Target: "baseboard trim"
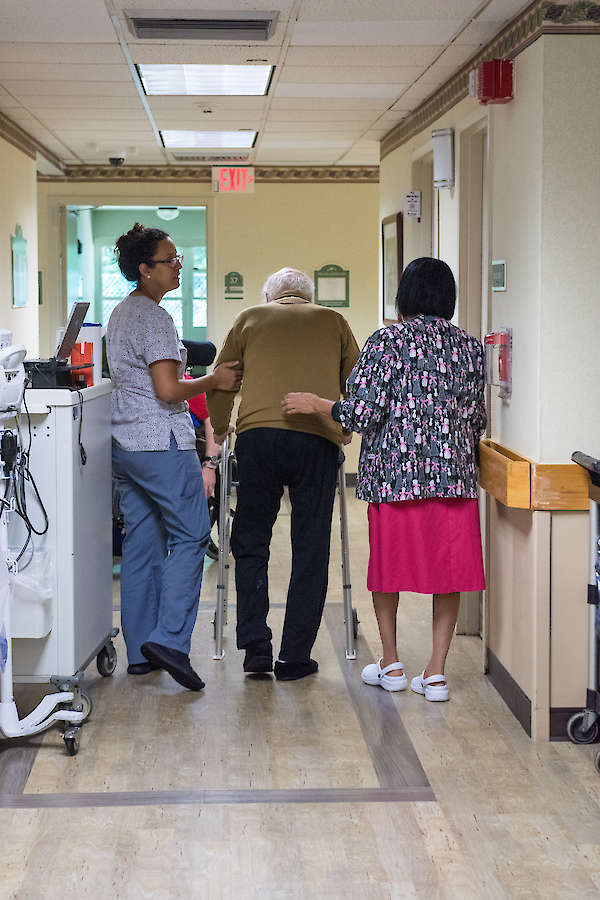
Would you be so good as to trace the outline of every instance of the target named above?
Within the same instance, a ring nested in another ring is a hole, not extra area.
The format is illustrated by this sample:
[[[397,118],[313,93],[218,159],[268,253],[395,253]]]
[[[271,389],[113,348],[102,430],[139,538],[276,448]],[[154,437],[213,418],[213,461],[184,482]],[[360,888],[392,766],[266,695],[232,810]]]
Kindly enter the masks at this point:
[[[488,647],[488,669],[487,676],[506,704],[530,738],[532,733],[531,714],[531,701],[515,680]]]
[[[584,707],[580,706],[578,707],[558,707],[550,708],[550,729],[549,733],[551,741],[568,741],[567,728],[567,723],[571,716],[577,712],[581,712]]]

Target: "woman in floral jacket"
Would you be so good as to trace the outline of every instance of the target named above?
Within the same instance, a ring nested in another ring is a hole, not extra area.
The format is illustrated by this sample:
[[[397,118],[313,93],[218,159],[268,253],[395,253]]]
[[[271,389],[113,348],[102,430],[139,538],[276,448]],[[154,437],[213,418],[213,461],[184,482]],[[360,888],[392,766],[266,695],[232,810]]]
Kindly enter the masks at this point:
[[[380,329],[369,338],[347,383],[348,398],[337,402],[305,393],[288,393],[282,404],[289,415],[320,413],[337,419],[346,431],[363,434],[357,481],[357,497],[368,502],[370,556],[367,585],[372,594],[383,647],[382,659],[362,670],[363,681],[390,690],[403,690],[409,685],[396,650],[396,619],[399,591],[433,594],[433,650],[424,672],[412,679],[411,688],[434,702],[450,698],[444,667],[458,613],[461,591],[476,591],[485,588],[478,512],[476,458],[478,443],[486,424],[483,353],[481,342],[452,324],[457,290],[451,270],[442,260],[421,257],[408,265],[399,284],[396,301],[399,323]]]

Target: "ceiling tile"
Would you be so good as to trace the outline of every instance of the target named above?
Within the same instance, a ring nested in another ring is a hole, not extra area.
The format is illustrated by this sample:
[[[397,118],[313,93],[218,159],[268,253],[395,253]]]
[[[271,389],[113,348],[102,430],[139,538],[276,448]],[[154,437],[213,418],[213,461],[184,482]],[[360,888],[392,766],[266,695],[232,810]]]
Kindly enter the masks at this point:
[[[153,113],[159,115],[163,112],[170,112],[176,110],[186,110],[197,113],[205,109],[211,109],[216,114],[227,111],[260,114],[265,108],[268,102],[265,96],[221,96],[209,97],[173,95],[169,96],[154,95],[147,98],[149,106]]]
[[[69,61],[64,63],[4,62],[0,60],[0,81],[47,81],[118,82],[131,82],[132,78],[129,68],[124,61],[120,64],[103,65],[87,64],[73,64]]]
[[[122,96],[121,92],[111,96],[104,96],[91,104],[85,93],[75,96],[49,96],[44,94],[28,95],[25,99],[26,107],[31,110],[64,109],[71,109],[76,110],[81,109],[88,111],[92,108],[98,107],[104,110],[116,109],[133,110],[139,110],[143,109],[140,99],[136,92],[128,96]]]
[[[351,45],[373,46],[380,45],[441,45],[448,41],[461,25],[461,20],[436,19],[431,21],[384,21],[380,22],[358,21],[331,21],[298,23],[293,30],[292,45],[326,46]]]
[[[275,96],[272,102],[271,110],[287,111],[300,109],[343,110],[355,109],[360,110],[384,110],[390,105],[388,100],[374,97],[364,98],[346,98],[342,97],[334,98],[279,97]]]
[[[303,0],[298,21],[327,21],[342,17],[346,20],[361,20],[367,18],[372,21],[417,20],[435,20],[439,18],[454,19],[464,19],[470,16],[479,4],[476,0],[431,0],[427,2],[420,0],[371,0],[367,3],[363,0],[326,0]]]
[[[469,44],[471,45],[476,44],[480,45],[492,39],[502,28],[502,22],[483,21],[477,21],[472,23],[459,35],[455,41],[456,45]]]
[[[123,62],[123,53],[115,38],[113,44],[107,43],[52,43],[18,42],[14,43],[0,42],[0,59],[4,62],[32,62],[37,64],[52,63],[84,64],[93,61],[96,65],[107,64],[114,64]]]
[[[521,0],[493,0],[480,15],[478,18],[481,21],[507,22],[516,17],[519,13],[527,8],[532,3]]]
[[[460,43],[462,44],[453,44],[444,50],[438,61],[445,65],[452,66],[458,68],[471,56],[478,52],[480,48],[478,44]]]
[[[112,97],[116,94],[125,97],[139,97],[132,81],[116,83],[96,82],[60,81],[15,81],[4,79],[3,83],[6,89],[18,97],[25,98],[31,96],[82,96],[93,100],[105,97]]]
[[[178,42],[166,43],[133,41],[128,46],[135,63],[174,64],[196,63],[209,64],[242,64],[252,60],[261,60],[273,65],[277,62],[280,52],[279,47],[248,45],[239,46],[227,44],[215,46],[196,41],[183,44]]]
[[[355,139],[354,134],[344,135],[338,135],[334,133],[325,133],[318,132],[310,134],[275,134],[269,133],[261,135],[261,148],[284,148],[292,146],[310,150],[316,150],[328,148],[339,148],[343,150],[349,149]]]
[[[414,46],[400,45],[396,46],[290,46],[286,56],[286,65],[305,66],[416,66],[422,67],[429,64],[439,51],[439,46]]]
[[[342,84],[304,84],[278,83],[275,96],[279,98],[285,97],[292,98],[340,98],[347,99],[372,98],[392,100],[400,94],[402,90],[406,88],[408,84],[401,85],[348,83]]]
[[[300,123],[313,122],[321,124],[332,123],[335,127],[335,123],[352,121],[363,124],[371,122],[378,114],[377,110],[370,109],[324,108],[316,107],[312,109],[271,109],[268,119],[269,124]]]
[[[275,134],[276,133],[326,133],[331,132],[335,133],[346,134],[354,138],[359,136],[365,127],[366,123],[362,122],[341,121],[337,122],[327,121],[320,122],[316,121],[273,122],[269,119],[263,133]]]
[[[363,84],[409,84],[423,72],[423,67],[390,66],[386,67],[343,66],[313,67],[290,66],[286,65],[281,73],[279,84],[288,83],[304,84],[325,83],[351,83],[359,81]]]
[[[42,3],[37,0],[19,0],[18,3],[3,4],[2,13],[2,36],[4,41],[31,42],[47,43],[52,42],[69,43],[73,42],[82,43],[115,42],[115,33],[105,5],[97,0],[46,0]]]

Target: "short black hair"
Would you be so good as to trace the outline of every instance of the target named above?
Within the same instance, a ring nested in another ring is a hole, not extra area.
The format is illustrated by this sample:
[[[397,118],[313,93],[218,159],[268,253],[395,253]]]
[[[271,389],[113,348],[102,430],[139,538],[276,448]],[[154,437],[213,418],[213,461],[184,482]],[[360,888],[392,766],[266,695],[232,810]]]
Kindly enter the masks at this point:
[[[118,238],[115,245],[115,252],[120,270],[128,281],[136,282],[140,279],[139,264],[144,263],[151,265],[158,242],[170,236],[164,231],[157,228],[148,228],[136,222],[130,230]]]
[[[396,310],[399,317],[413,316],[422,314],[450,320],[454,313],[456,298],[456,286],[454,277],[450,268],[444,261],[430,257],[421,257],[410,262],[403,272],[400,280],[396,297]]]

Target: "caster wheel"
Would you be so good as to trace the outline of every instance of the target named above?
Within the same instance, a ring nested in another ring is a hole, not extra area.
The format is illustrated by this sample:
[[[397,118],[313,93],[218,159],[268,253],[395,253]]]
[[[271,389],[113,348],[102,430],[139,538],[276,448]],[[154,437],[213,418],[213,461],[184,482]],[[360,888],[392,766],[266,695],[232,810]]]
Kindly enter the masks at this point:
[[[99,674],[103,677],[109,677],[114,673],[117,662],[117,654],[112,641],[109,641],[105,647],[103,647],[97,657],[97,667]]]
[[[81,719],[81,724],[87,722],[91,715],[93,708],[93,703],[91,698],[89,694],[84,690],[80,689],[80,693],[82,704],[82,710],[84,715],[82,721]]]
[[[70,728],[65,731],[63,735],[63,739],[65,743],[66,751],[69,756],[74,756],[78,754],[80,743],[80,728]]]
[[[594,743],[597,739],[600,728],[598,720],[594,721],[592,725],[585,731],[582,727],[585,714],[584,712],[579,712],[571,716],[567,724],[567,732],[568,736],[573,743],[582,744]]]
[[[595,758],[594,764],[597,772],[600,773],[600,753],[598,753]]]
[[[359,621],[357,611],[354,607],[352,610],[352,618],[353,634],[355,641],[358,637],[358,631]]]

